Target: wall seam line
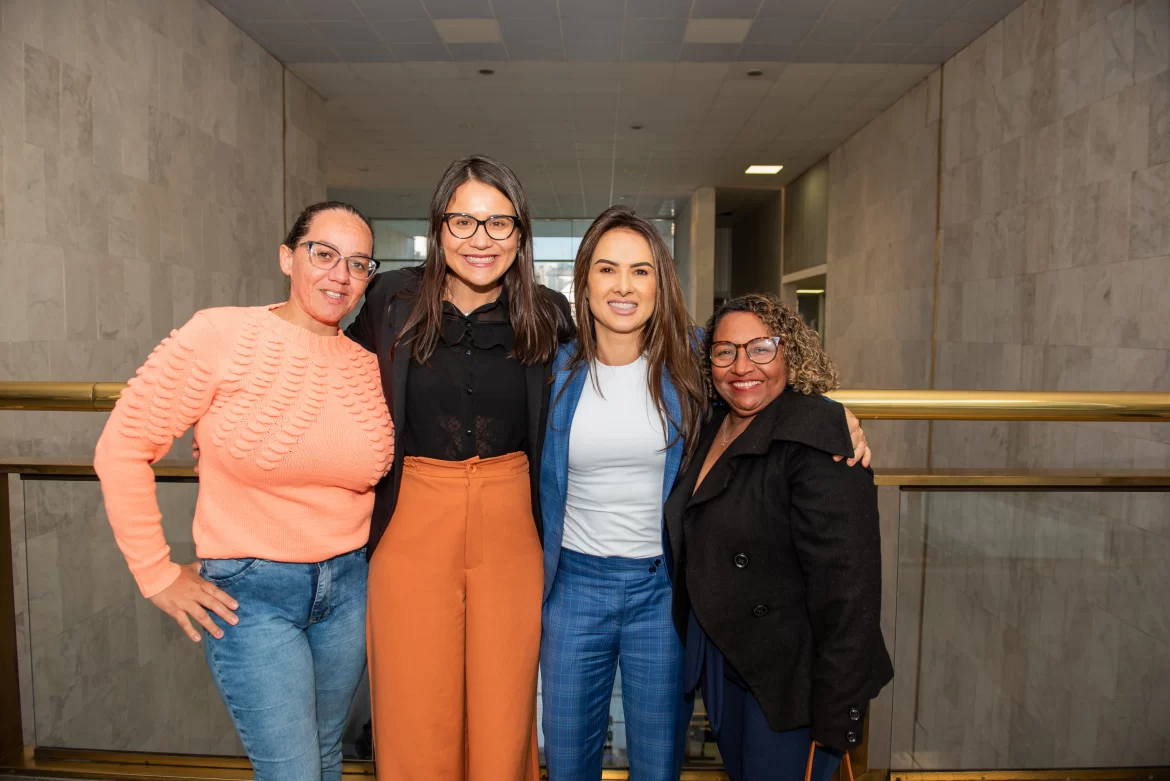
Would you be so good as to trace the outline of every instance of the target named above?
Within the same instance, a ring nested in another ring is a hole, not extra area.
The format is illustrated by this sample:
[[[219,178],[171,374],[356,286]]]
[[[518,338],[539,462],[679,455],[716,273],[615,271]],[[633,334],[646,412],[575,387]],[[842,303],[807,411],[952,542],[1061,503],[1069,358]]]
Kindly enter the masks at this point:
[[[941,262],[941,218],[943,158],[945,87],[945,63],[939,69],[939,97],[937,143],[936,148],[936,203],[934,269],[930,347],[929,384],[931,390],[935,390],[939,289]],[[920,709],[922,670],[922,655],[925,615],[927,561],[929,554],[929,511],[925,506],[922,510],[922,539],[919,590],[920,603],[918,613],[914,705],[911,735],[911,757],[917,756],[917,728]],[[928,433],[926,465],[928,470],[932,467],[934,420],[928,422]],[[924,502],[929,502],[929,495],[924,493]],[[893,750],[891,745],[891,759]]]
[[[934,267],[932,303],[932,320],[930,340],[929,389],[936,389],[937,336],[939,309],[939,294],[941,267],[941,214],[943,183],[943,162],[945,83],[945,64],[939,68],[939,99],[936,153],[936,203],[935,226]],[[928,435],[926,459],[926,468],[933,468],[933,448],[934,420],[928,422]]]

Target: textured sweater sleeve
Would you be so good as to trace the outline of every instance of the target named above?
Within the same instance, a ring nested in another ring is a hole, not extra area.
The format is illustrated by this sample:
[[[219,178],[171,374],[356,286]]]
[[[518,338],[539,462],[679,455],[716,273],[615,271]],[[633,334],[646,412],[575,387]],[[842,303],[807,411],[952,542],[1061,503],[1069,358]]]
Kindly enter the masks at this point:
[[[217,330],[205,314],[197,313],[189,322],[161,342],[122,393],[97,443],[94,465],[102,487],[107,514],[117,542],[143,595],[150,598],[172,584],[179,575],[179,565],[170,560],[170,550],[164,535],[151,465],[166,455],[175,439],[193,425],[209,408],[215,392],[219,353],[223,349]]]

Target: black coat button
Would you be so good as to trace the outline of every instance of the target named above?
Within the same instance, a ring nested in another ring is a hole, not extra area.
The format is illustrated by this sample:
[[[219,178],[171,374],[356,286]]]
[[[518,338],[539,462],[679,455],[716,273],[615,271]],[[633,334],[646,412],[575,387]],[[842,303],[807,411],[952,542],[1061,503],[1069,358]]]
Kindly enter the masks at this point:
[[[739,553],[735,555],[733,560],[736,567],[741,569],[746,567],[749,563],[749,559],[747,555],[743,553]]]
[[[850,709],[849,714],[850,719],[854,721],[859,721],[861,717],[860,710],[855,707]]]
[[[759,617],[763,617],[767,615],[768,611],[768,606],[760,604],[762,605],[756,605],[752,612],[754,616]]]
[[[857,737],[856,733],[852,731],[848,731],[846,734],[846,738],[847,742],[852,744],[857,742]]]

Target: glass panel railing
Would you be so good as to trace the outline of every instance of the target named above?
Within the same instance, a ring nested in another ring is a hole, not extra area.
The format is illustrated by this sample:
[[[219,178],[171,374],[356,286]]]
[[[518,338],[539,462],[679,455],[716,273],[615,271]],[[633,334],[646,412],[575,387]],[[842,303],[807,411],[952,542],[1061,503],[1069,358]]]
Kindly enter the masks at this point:
[[[191,643],[172,620],[141,597],[111,534],[98,483],[88,478],[24,475],[20,483],[24,514],[13,519],[17,537],[24,539],[32,672],[32,703],[35,745],[44,748],[241,756],[245,753],[209,674],[201,647]],[[170,478],[156,483],[166,535],[176,562],[195,559],[190,520],[198,489],[194,478]],[[614,685],[603,761],[606,768],[629,768],[629,761],[619,672]],[[721,763],[700,698],[696,705],[685,753],[688,768],[720,767]],[[370,759],[368,683],[360,686],[343,740],[346,759]],[[543,731],[537,730],[543,760]]]
[[[891,770],[987,770],[1155,766],[1170,763],[1170,586],[1170,492],[1162,491],[903,491],[899,518]]]
[[[1170,471],[905,469],[878,470],[883,542],[883,633],[895,659],[895,678],[870,709],[866,745],[853,754],[856,768],[897,772],[1170,767],[1170,532]],[[241,747],[207,670],[200,647],[190,643],[172,622],[139,595],[110,531],[89,464],[36,462],[13,458],[2,468],[20,475],[9,480],[17,623],[3,639],[19,659],[24,742],[38,760],[74,761],[77,750],[217,755],[199,762],[245,767]],[[1164,421],[1170,418],[1170,394],[842,391],[834,395],[865,417],[899,419]],[[0,409],[73,410],[110,409],[121,384],[86,383],[0,383]],[[190,524],[197,488],[187,469],[159,469],[165,530],[177,560],[194,560]],[[689,778],[717,777],[720,759],[699,701],[685,748]],[[628,751],[619,677],[615,682],[604,757],[608,777],[623,777]],[[368,758],[368,690],[363,685],[344,737],[347,758]],[[372,774],[370,765],[356,764],[349,771]],[[11,672],[0,683],[12,691]]]
[[[97,481],[62,478],[21,480],[25,514],[11,521],[22,524],[26,552],[35,744],[43,747],[235,755],[244,753],[209,675],[201,648],[186,638],[171,619],[141,597],[112,537]],[[194,559],[190,520],[198,487],[194,480],[158,483],[158,496],[168,539],[178,562]]]

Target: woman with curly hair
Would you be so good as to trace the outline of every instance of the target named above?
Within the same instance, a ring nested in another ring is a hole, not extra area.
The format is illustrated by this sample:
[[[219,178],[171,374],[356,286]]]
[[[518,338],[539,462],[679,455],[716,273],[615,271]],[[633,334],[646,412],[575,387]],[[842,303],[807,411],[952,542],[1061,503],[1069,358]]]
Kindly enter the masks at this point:
[[[870,469],[851,469],[831,457],[851,448],[844,408],[822,396],[839,385],[837,372],[812,329],[774,294],[753,294],[734,299],[721,306],[708,322],[701,359],[708,396],[716,404],[701,432],[694,456],[667,501],[665,514],[673,561],[673,618],[686,647],[685,674],[687,691],[700,687],[726,768],[733,781],[803,778],[809,761],[814,781],[829,781],[844,751],[859,745],[866,705],[892,677],[892,666],[880,630],[880,541],[876,491]]]

